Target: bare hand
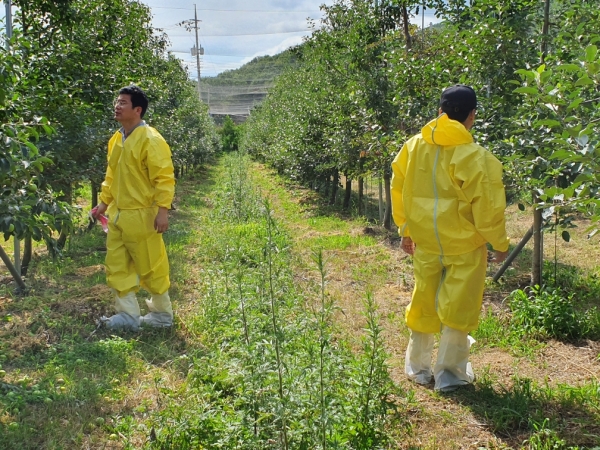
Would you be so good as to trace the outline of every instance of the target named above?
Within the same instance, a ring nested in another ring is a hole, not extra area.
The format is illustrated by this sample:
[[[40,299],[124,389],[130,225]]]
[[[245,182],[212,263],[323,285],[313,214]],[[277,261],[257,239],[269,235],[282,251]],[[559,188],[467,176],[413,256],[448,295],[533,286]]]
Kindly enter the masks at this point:
[[[499,263],[504,261],[507,257],[509,253],[509,250],[505,251],[504,252],[495,250],[493,253],[493,257],[489,260],[492,262],[496,262]]]
[[[102,202],[100,202],[95,209],[93,216],[95,219],[99,219],[101,217],[100,216],[104,215],[108,207],[109,206]]]
[[[168,212],[167,208],[159,207],[159,210],[154,222],[154,229],[159,233],[165,233],[168,229]]]
[[[401,242],[402,250],[406,253],[413,256],[416,246],[410,237],[403,237]]]

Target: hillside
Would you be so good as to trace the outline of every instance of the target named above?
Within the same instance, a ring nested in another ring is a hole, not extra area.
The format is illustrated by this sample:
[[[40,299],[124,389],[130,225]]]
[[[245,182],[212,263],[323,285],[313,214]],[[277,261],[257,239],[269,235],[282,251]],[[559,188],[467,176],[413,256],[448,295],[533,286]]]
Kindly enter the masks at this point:
[[[270,83],[287,68],[294,65],[297,61],[295,53],[289,49],[274,56],[260,56],[253,59],[237,69],[225,71],[214,77],[207,77],[202,79],[202,84],[213,86],[240,86],[261,85],[266,83]]]
[[[228,115],[238,122],[244,121],[252,108],[264,99],[275,78],[288,68],[296,64],[296,57],[293,51],[288,50],[273,56],[259,56],[237,69],[224,72],[215,77],[208,77],[201,80],[201,99],[209,105],[211,115],[218,121]]]

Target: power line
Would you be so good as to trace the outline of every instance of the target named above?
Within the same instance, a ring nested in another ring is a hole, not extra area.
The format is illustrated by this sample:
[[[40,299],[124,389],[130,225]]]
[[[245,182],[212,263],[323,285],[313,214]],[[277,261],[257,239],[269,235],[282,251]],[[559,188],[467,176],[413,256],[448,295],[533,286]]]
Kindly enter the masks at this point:
[[[211,58],[212,56],[219,57],[229,57],[250,58],[266,56],[274,56],[272,55],[231,55],[217,54],[209,53],[205,52],[203,56],[205,57],[205,58],[210,56]],[[182,50],[168,49],[169,52],[174,53],[190,54],[190,50]]]
[[[224,12],[234,13],[239,12],[247,12],[270,13],[321,13],[321,11],[313,10],[242,10],[222,9],[218,9],[198,8],[198,11]],[[167,7],[153,6],[147,5],[152,9],[172,9],[192,11],[193,9],[189,8]]]
[[[277,35],[282,34],[301,33],[311,32],[319,29],[307,29],[305,30],[285,31],[281,32],[263,33],[254,33],[232,34],[202,34],[202,37],[227,37],[244,36],[267,35]],[[189,35],[172,34],[166,33],[173,37],[189,37]]]

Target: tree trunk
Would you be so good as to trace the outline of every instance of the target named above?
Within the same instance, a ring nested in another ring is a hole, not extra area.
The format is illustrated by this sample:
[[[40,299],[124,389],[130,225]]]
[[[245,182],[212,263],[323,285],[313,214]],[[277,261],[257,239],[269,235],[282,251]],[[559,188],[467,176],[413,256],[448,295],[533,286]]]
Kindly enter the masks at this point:
[[[406,43],[407,49],[411,49],[412,45],[412,39],[410,35],[410,32],[409,27],[410,23],[407,8],[406,6],[402,6],[401,11],[402,9],[403,25],[404,32]]]
[[[345,189],[345,194],[343,202],[343,209],[347,210],[349,208],[351,199],[352,187],[352,181],[346,174]]]
[[[72,206],[72,188],[71,183],[65,186],[64,195],[60,199]],[[62,231],[57,241],[57,246],[59,249],[63,249],[66,243],[68,236],[67,232]]]
[[[544,5],[544,18],[542,31],[541,42],[541,62],[543,63],[547,54],[548,39],[550,20],[549,22],[550,8],[550,4],[551,0],[545,0]]]
[[[93,208],[97,206],[98,204],[98,190],[99,192],[98,185],[93,181],[91,181],[91,207]]]
[[[392,216],[391,211],[392,213],[391,192],[391,175],[387,169],[384,174],[385,203],[385,212],[383,221],[385,229],[391,230],[391,226],[392,222],[391,218]]]
[[[339,172],[336,168],[332,177],[333,178],[332,183],[332,187],[331,194],[329,200],[329,205],[335,205],[336,201],[337,194],[339,182]]]
[[[33,237],[29,236],[24,239],[24,249],[22,262],[21,267],[21,276],[27,276],[28,267],[30,263],[32,256],[32,238]]]

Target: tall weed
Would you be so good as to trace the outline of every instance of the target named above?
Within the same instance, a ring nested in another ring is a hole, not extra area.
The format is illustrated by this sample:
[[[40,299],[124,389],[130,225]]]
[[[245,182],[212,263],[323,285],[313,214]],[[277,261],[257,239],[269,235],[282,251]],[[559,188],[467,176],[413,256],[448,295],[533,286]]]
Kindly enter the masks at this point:
[[[248,175],[248,159],[240,154],[224,157],[224,173],[216,189],[211,214],[202,219],[198,258],[207,265],[199,283],[202,287],[198,316],[190,326],[191,332],[202,337],[204,348],[194,351],[186,385],[182,391],[167,396],[168,407],[153,417],[154,433],[153,447],[164,449],[222,448],[273,449],[369,449],[386,448],[390,422],[398,417],[388,412],[396,410],[391,399],[396,390],[388,374],[378,317],[372,297],[368,296],[365,304],[367,325],[362,354],[355,356],[343,339],[334,339],[332,316],[334,305],[325,290],[326,280],[325,260],[322,252],[315,252],[315,263],[320,276],[320,283],[301,293],[291,268],[290,238],[273,214],[273,205],[258,194]]]

